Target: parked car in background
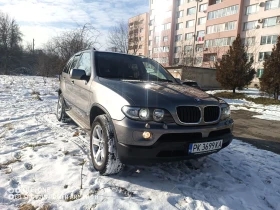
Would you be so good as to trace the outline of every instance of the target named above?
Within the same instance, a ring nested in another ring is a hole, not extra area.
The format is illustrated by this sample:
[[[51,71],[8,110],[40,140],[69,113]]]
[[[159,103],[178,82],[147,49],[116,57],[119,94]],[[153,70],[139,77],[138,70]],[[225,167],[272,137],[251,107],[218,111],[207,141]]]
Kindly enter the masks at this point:
[[[90,151],[94,168],[103,175],[117,174],[122,168],[124,164],[145,164],[154,162],[186,160],[192,158],[197,158],[217,152],[231,143],[232,139],[233,120],[231,119],[229,105],[223,101],[195,88],[181,84],[166,70],[158,63],[152,59],[130,55],[92,50],[86,50],[76,54],[69,60],[62,73],[61,77],[57,110],[57,120],[62,121],[68,116],[74,120],[78,125],[90,133]]]
[[[190,80],[185,80],[187,81],[182,81],[183,86],[184,85],[187,85],[193,87],[197,89],[200,89],[201,91],[201,88],[196,81]]]

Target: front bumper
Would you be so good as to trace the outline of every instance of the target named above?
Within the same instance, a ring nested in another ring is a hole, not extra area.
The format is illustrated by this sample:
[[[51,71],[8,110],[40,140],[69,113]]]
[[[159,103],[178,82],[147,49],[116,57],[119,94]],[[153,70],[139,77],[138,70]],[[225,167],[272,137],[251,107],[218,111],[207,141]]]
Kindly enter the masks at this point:
[[[115,135],[117,138],[117,145],[118,155],[121,161],[126,164],[144,164],[154,162],[161,162],[182,160],[204,156],[210,154],[210,153],[199,154],[199,155],[188,154],[189,143],[208,142],[218,140],[223,140],[223,144],[222,148],[224,148],[231,143],[232,139],[233,120],[229,119],[212,125],[202,126],[182,126],[175,123],[169,124],[164,128],[162,123],[157,123],[153,122],[149,123],[150,128],[145,128],[145,123],[140,121],[136,121],[125,118],[121,121],[113,120],[115,131]],[[148,131],[152,133],[152,138],[149,140],[144,139],[142,135],[144,131]]]
[[[212,151],[207,153],[199,154],[188,154],[189,144],[192,143],[205,142],[209,142],[222,139],[223,141],[222,149],[229,145],[232,141],[232,134],[228,134],[218,137],[195,140],[187,140],[184,142],[177,142],[175,138],[172,142],[158,142],[152,146],[133,146],[125,145],[117,142],[117,149],[119,158],[122,163],[127,164],[147,164],[159,162],[164,162],[177,161],[197,158],[208,155],[215,152],[218,152],[219,150]]]

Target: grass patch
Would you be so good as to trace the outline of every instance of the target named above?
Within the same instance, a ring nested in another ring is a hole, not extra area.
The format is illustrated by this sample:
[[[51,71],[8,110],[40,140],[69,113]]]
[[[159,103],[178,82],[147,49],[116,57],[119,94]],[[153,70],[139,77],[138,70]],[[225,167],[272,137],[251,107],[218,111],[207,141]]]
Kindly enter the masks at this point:
[[[247,99],[245,100],[253,102],[257,104],[268,105],[280,105],[280,101],[279,100],[275,100],[271,98],[263,97],[252,98],[247,96],[243,93],[237,93],[233,94],[232,92],[221,92],[213,94],[217,97],[229,99]]]
[[[249,100],[257,104],[270,105],[280,105],[280,101],[278,100],[273,99],[271,98],[259,97],[257,98],[248,98],[245,100]]]
[[[21,149],[23,149],[29,147],[33,148],[34,150],[34,148],[48,145],[52,144],[54,143],[38,143],[34,144],[26,144],[21,147]]]
[[[221,92],[213,94],[217,97],[223,98],[234,99],[242,99],[247,98],[245,94],[243,93],[235,93],[235,94],[231,92]]]
[[[0,162],[0,169],[6,168],[11,164],[18,162],[20,162],[20,160],[16,159],[11,159],[13,160],[9,160],[6,162],[1,164]]]
[[[20,206],[19,209],[20,210],[36,210],[36,208],[31,204],[24,204]]]

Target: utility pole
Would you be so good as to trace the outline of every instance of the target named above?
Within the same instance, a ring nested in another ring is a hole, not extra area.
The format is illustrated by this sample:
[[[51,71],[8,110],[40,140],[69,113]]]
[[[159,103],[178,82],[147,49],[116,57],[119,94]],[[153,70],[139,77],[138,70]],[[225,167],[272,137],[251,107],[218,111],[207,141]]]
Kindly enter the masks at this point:
[[[32,48],[34,54],[35,41],[33,37],[33,43]]]

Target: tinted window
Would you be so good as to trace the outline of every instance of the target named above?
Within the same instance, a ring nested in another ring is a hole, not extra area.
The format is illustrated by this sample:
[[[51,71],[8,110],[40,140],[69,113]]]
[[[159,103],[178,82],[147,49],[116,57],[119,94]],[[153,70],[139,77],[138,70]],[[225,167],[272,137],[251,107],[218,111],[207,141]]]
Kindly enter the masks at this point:
[[[98,76],[107,78],[111,78],[131,80],[166,81],[175,82],[174,78],[159,64],[153,60],[146,58],[128,55],[112,53],[100,52],[96,52],[95,55],[97,71]]]
[[[92,54],[89,53],[83,53],[79,62],[76,68],[79,69],[83,70],[85,71],[87,76],[90,76],[91,74],[91,59],[90,55]]]

